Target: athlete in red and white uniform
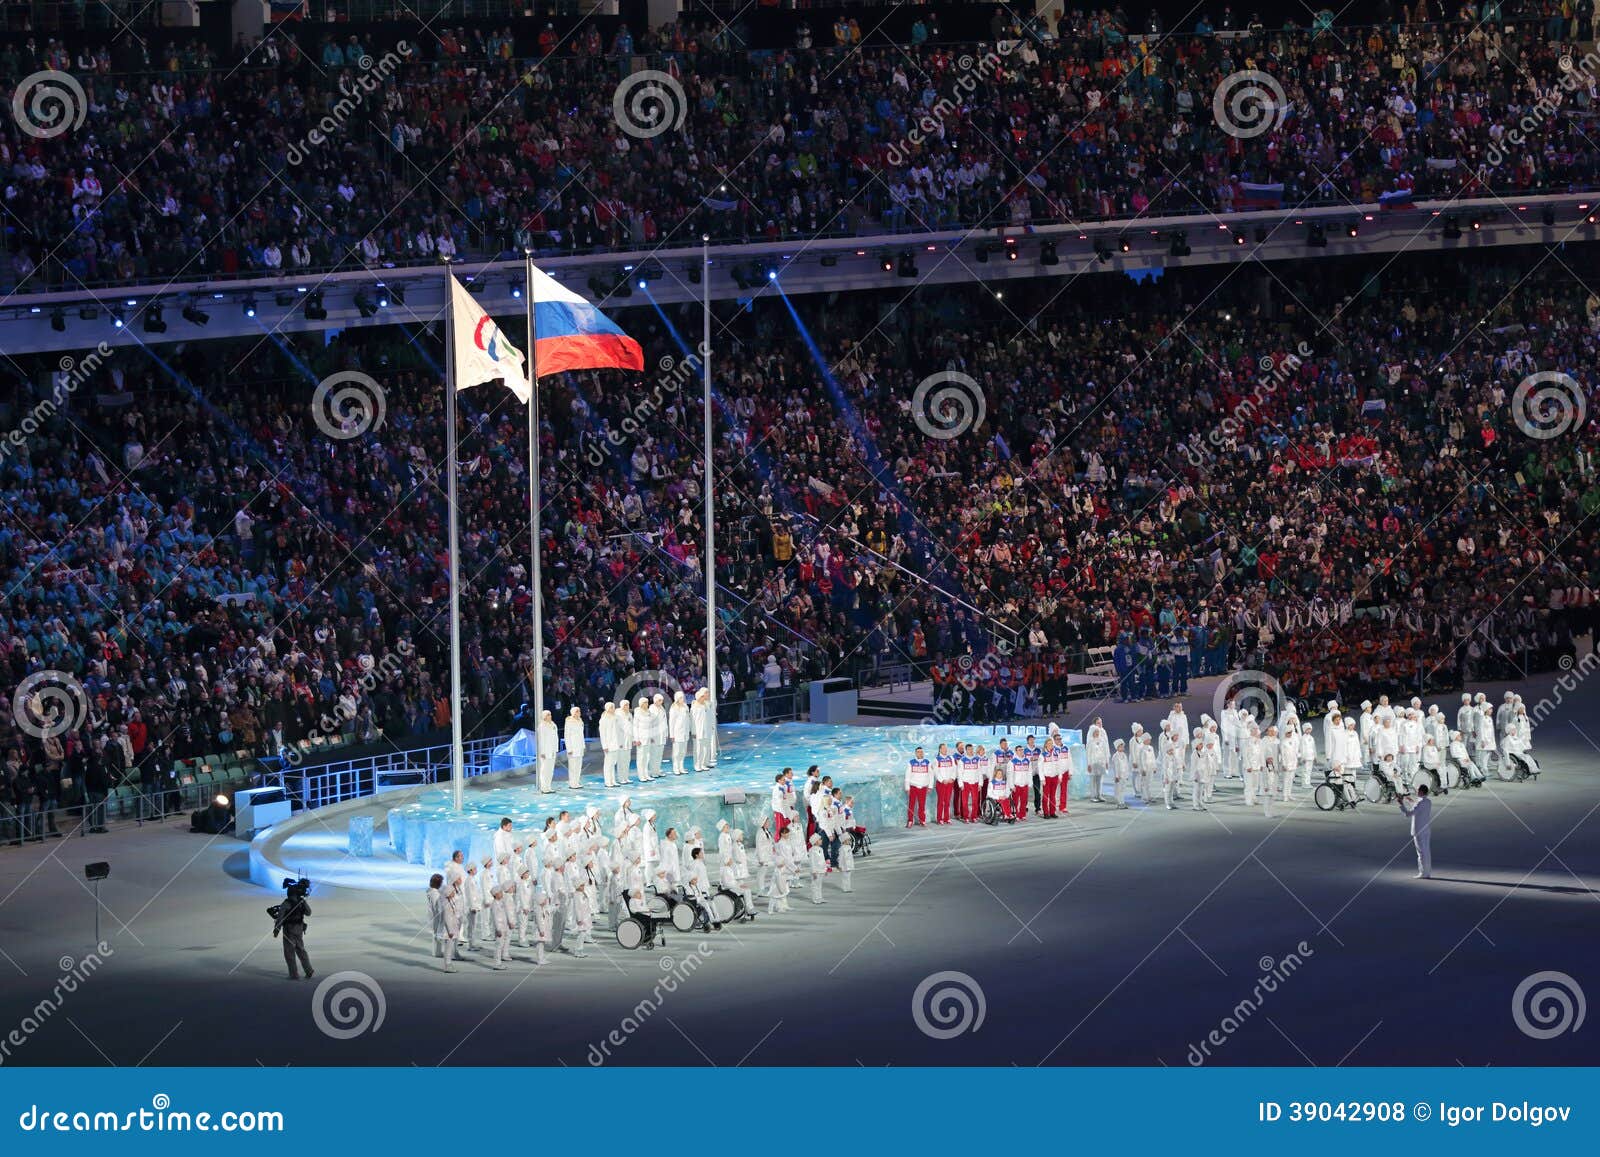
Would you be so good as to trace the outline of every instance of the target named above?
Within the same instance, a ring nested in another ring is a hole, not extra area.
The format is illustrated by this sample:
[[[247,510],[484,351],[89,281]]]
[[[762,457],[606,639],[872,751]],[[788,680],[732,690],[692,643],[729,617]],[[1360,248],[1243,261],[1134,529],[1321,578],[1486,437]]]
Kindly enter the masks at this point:
[[[959,797],[958,818],[967,823],[976,822],[980,816],[980,788],[985,775],[985,757],[980,756],[973,744],[966,744],[959,760]]]
[[[1021,747],[1013,750],[1010,773],[1013,810],[1018,820],[1026,820],[1029,796],[1031,791],[1032,769],[1032,761],[1027,751]]]
[[[932,780],[930,761],[926,758],[923,747],[918,746],[913,757],[909,760],[906,778],[906,785],[908,796],[907,827],[911,827],[914,821],[920,826],[926,826],[926,802]]]
[[[951,820],[952,805],[959,775],[957,757],[950,752],[947,744],[940,743],[934,762],[934,785],[936,796],[936,824],[949,824]]]

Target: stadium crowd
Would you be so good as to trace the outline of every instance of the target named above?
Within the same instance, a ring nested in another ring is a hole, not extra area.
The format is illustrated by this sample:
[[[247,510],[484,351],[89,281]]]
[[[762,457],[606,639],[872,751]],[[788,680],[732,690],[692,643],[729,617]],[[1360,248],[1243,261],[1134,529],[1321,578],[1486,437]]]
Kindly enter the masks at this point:
[[[642,248],[702,234],[737,240],[1224,211],[1259,204],[1364,204],[1386,195],[1434,197],[1595,187],[1596,61],[1574,51],[1579,21],[1533,19],[1537,6],[1492,3],[1438,12],[1401,6],[1392,23],[1359,28],[1257,30],[1238,39],[1185,31],[1152,39],[1133,36],[1122,10],[1071,9],[1052,33],[996,20],[990,44],[947,44],[919,23],[905,45],[854,44],[848,28],[807,47],[750,53],[716,20],[603,37],[593,21],[519,45],[511,30],[445,30],[393,45],[326,37],[319,50],[278,34],[227,65],[198,47],[148,50],[135,62],[49,40],[0,49],[0,101],[34,110],[41,90],[13,90],[42,69],[70,72],[83,89],[80,126],[41,133],[29,114],[0,121],[6,240],[0,259],[0,291],[433,262],[439,258]],[[1248,71],[1265,72],[1284,94],[1263,125],[1229,133],[1212,110],[1224,78]],[[640,57],[672,77],[684,98],[620,102],[619,84]]]
[[[1195,662],[1266,668],[1306,700],[1431,689],[1547,668],[1594,622],[1600,494],[1591,439],[1530,437],[1519,427],[1510,391],[1533,371],[1566,371],[1592,415],[1599,302],[1559,269],[1479,258],[1469,278],[1453,255],[1284,282],[1202,270],[1144,285],[1111,274],[1073,293],[1042,284],[997,299],[980,288],[925,293],[898,307],[873,295],[799,309],[830,366],[821,373],[782,305],[769,300],[717,319],[719,558],[723,704],[887,662],[983,661],[1004,640],[1028,671],[1023,698],[1000,688],[966,714],[1057,707],[1048,675],[1092,646],[1116,644],[1130,661],[1125,696],[1171,691],[1170,640],[1183,637]],[[448,724],[440,350],[422,334],[386,329],[256,343],[197,343],[115,355],[97,383],[0,461],[1,691],[21,708],[0,718],[4,801],[23,813],[52,814],[63,796],[129,780],[162,789],[174,758],[239,749],[267,755],[319,734],[400,742]],[[595,712],[629,674],[651,670],[698,687],[703,643],[698,397],[682,380],[572,374],[543,407],[547,707]],[[488,387],[463,395],[463,611],[468,735],[502,732],[528,698],[529,613],[525,412],[508,392]],[[966,373],[982,387],[983,422],[952,437],[911,405],[918,381],[937,369]],[[308,404],[315,380],[359,368],[383,387],[383,425],[340,429]],[[75,728],[42,740],[22,727],[45,717],[23,685],[46,670],[68,671],[84,692]],[[632,310],[619,317],[655,360],[672,345],[668,316]]]

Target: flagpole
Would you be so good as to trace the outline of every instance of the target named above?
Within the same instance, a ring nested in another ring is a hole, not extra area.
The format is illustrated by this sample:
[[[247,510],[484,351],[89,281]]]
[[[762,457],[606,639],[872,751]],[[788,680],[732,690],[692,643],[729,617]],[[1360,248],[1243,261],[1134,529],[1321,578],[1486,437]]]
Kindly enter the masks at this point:
[[[528,434],[531,480],[530,503],[533,687],[533,718],[536,737],[543,718],[543,681],[541,531],[541,475],[538,418],[537,330],[535,303],[536,294],[531,250],[525,250],[526,318],[528,340],[527,360],[530,395],[528,406]]]
[[[447,367],[446,386],[448,542],[451,716],[451,779],[454,811],[462,812],[464,801],[464,757],[462,732],[461,653],[457,458],[456,377],[454,338],[454,281],[447,259],[445,291],[446,323],[445,346]]]
[[[704,494],[706,603],[707,611],[706,644],[706,683],[711,699],[711,710],[715,712],[719,693],[716,666],[716,599],[713,461],[713,421],[710,360],[712,323],[709,262],[709,238],[703,234],[702,241],[703,334],[701,358],[703,375]],[[709,722],[714,734],[717,722],[714,716]]]

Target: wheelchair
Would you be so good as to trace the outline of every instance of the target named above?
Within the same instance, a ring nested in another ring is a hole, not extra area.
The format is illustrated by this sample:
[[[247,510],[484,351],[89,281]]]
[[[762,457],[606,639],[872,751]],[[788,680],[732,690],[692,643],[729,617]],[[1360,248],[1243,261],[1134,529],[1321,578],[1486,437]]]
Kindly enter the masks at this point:
[[[674,928],[682,932],[689,933],[695,931],[720,931],[724,925],[716,910],[717,892],[703,902],[698,898],[683,892],[684,899],[673,908],[672,913]]]
[[[993,826],[1002,822],[1014,824],[1015,818],[1006,816],[1001,802],[986,796],[982,801],[981,810],[981,820],[986,824]]]
[[[1313,799],[1317,807],[1322,811],[1341,810],[1355,810],[1358,801],[1347,797],[1345,790],[1345,781],[1332,768],[1325,770],[1325,782],[1314,788]],[[1349,785],[1354,786],[1353,777]]]
[[[1399,793],[1394,783],[1389,779],[1381,774],[1370,774],[1364,785],[1362,793],[1367,801],[1378,805],[1393,803],[1398,799]]]
[[[1499,761],[1499,771],[1501,778],[1514,782],[1536,781],[1540,773],[1538,762],[1530,753],[1520,753],[1502,752]]]
[[[735,921],[744,922],[754,921],[758,914],[748,909],[742,893],[720,886],[711,898],[711,909],[718,927]]]
[[[1449,788],[1465,790],[1482,787],[1485,781],[1483,776],[1473,764],[1464,765],[1453,759],[1447,763],[1446,779],[1450,781]]]
[[[624,890],[617,898],[617,902],[627,914],[618,924],[614,934],[619,946],[628,950],[643,948],[652,950],[658,946],[666,947],[665,928],[672,923],[669,917],[649,901],[662,898],[653,896],[647,899],[646,911],[636,912],[631,909],[628,896]]]
[[[858,826],[850,829],[852,855],[858,856],[870,856],[872,843],[870,835],[865,827]]]

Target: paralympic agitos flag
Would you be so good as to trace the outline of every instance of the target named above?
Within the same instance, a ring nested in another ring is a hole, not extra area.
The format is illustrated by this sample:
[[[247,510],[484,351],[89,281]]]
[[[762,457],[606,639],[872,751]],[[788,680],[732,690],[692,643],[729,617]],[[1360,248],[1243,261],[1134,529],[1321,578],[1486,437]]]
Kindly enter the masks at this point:
[[[500,331],[498,326],[476,302],[455,276],[451,273],[453,352],[457,391],[499,380],[526,404],[530,395],[524,356]]]

